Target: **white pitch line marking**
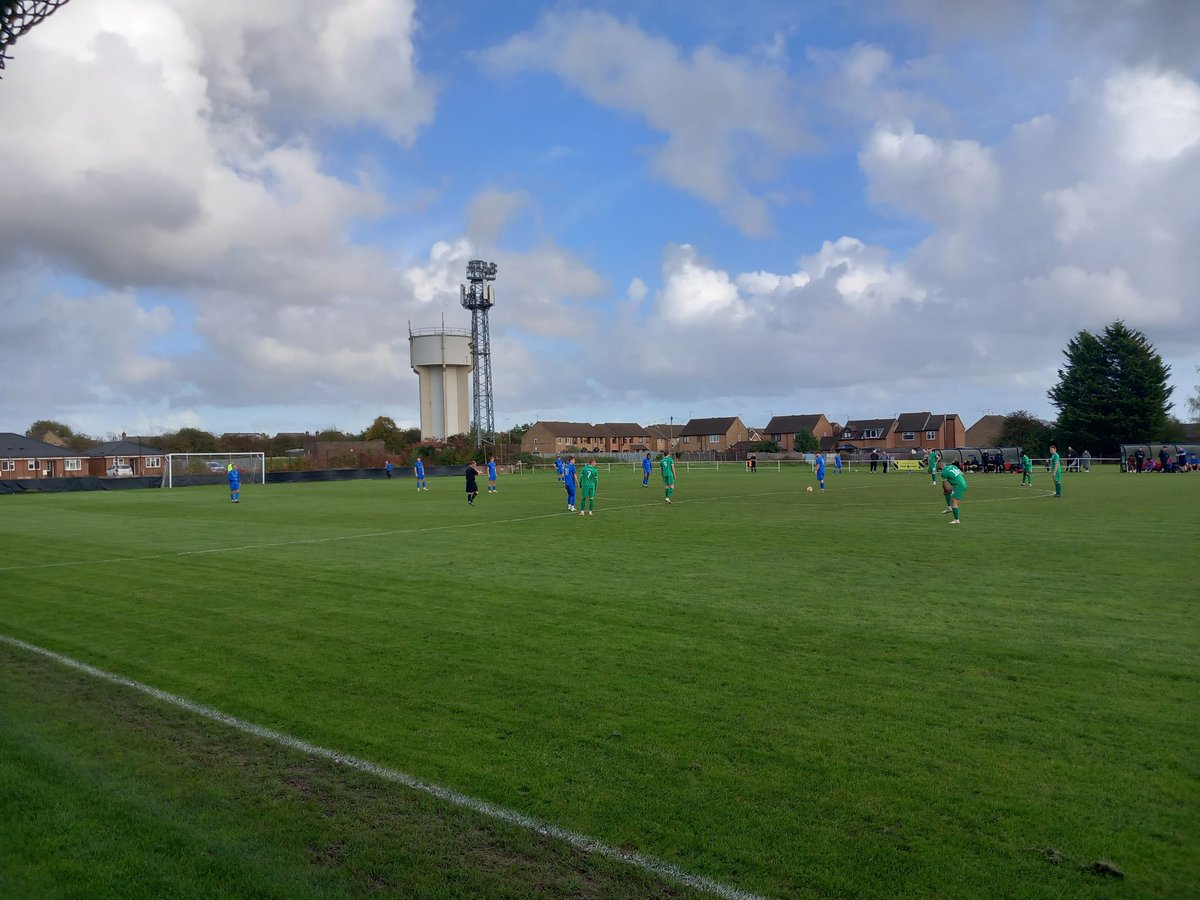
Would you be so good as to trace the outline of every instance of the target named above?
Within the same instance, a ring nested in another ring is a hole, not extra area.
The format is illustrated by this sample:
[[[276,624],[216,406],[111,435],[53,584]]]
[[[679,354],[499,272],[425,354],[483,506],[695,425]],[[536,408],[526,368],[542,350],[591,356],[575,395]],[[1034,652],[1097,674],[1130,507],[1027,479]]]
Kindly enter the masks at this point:
[[[451,804],[528,831],[560,840],[582,851],[625,863],[649,873],[727,900],[764,900],[759,895],[691,873],[671,863],[641,854],[621,850],[596,839],[383,766],[307,742],[284,733],[243,720],[151,686],[98,668],[58,653],[0,633],[0,642],[46,658],[95,678],[131,689],[201,717],[217,722],[241,732],[297,751],[305,755],[330,761],[430,795]]]

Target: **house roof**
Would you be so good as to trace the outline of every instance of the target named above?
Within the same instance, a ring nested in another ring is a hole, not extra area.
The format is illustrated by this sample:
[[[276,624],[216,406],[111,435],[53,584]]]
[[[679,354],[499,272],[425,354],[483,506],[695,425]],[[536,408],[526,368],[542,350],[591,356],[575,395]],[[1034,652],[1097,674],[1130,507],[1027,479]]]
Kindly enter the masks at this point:
[[[163,456],[163,451],[144,442],[140,443],[126,439],[126,440],[103,443],[81,453],[82,456],[90,457],[131,456],[135,457],[148,456]]]
[[[69,448],[60,447],[15,433],[0,432],[0,458],[77,458],[84,454]]]
[[[694,419],[690,420],[678,434],[685,436],[692,435],[699,435],[726,434],[738,419],[734,417],[725,417]]]
[[[896,420],[892,418],[886,418],[884,419],[848,420],[842,430],[849,430],[854,433],[861,433],[862,431],[874,429],[881,429],[885,436],[893,427]]]
[[[610,435],[616,437],[643,437],[649,434],[649,430],[635,423],[602,423],[595,426],[599,429],[602,428],[607,430]]]
[[[803,415],[791,415],[773,416],[763,431],[769,434],[793,434],[803,431],[815,433],[823,414],[807,414]]]
[[[913,432],[929,430],[929,422],[932,417],[930,412],[926,411],[924,412],[913,412],[903,413],[897,416],[895,430],[901,432]]]
[[[557,437],[588,437],[597,436],[601,434],[594,425],[587,423],[581,423],[550,421],[538,421],[533,427],[540,427]]]
[[[679,437],[684,425],[680,424],[652,424],[647,427],[647,432],[656,437],[667,438]]]

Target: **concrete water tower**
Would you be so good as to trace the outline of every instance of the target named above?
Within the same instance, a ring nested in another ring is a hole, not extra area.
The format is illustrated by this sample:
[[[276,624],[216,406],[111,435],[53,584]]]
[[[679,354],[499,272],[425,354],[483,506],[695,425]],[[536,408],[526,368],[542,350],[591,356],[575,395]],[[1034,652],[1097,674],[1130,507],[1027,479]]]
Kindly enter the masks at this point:
[[[443,440],[452,435],[469,433],[471,409],[470,378],[473,367],[472,340],[471,330],[444,327],[413,330],[410,325],[410,356],[412,368],[419,378],[420,425],[422,438]]]

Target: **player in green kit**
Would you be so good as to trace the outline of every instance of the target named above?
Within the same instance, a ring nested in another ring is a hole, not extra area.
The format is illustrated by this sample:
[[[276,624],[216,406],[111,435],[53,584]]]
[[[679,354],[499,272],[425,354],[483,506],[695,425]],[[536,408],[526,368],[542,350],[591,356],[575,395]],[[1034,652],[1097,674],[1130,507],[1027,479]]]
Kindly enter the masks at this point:
[[[1021,482],[1022,486],[1032,486],[1032,463],[1030,458],[1026,452],[1022,448],[1020,458],[1020,462],[1022,474],[1022,478]]]
[[[1050,444],[1051,455],[1049,461],[1049,465],[1055,485],[1055,498],[1061,498],[1062,494],[1062,475],[1063,469],[1060,457],[1058,453],[1056,444]]]
[[[967,482],[961,470],[954,463],[942,467],[940,471],[943,482],[942,486],[946,503],[943,513],[952,513],[953,517],[949,524],[960,524],[960,517],[959,502],[965,494],[967,487]]]
[[[581,496],[579,516],[588,515],[594,515],[595,497],[598,480],[598,471],[594,459],[587,462],[579,472],[579,481]]]
[[[927,459],[927,466],[931,474],[932,483],[935,487],[937,484],[937,479],[939,455],[936,449],[930,449]]]
[[[665,502],[671,505],[675,482],[674,461],[669,452],[664,454],[660,460],[660,466],[661,474],[665,487]]]

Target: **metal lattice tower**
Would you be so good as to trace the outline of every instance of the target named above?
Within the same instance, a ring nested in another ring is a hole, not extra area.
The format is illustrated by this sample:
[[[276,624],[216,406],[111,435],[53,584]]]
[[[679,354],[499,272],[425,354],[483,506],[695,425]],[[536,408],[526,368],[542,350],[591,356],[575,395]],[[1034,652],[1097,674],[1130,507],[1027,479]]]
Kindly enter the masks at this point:
[[[0,0],[0,72],[5,68],[5,60],[12,58],[7,55],[7,49],[21,36],[65,4],[69,0]]]
[[[466,266],[468,285],[460,285],[460,298],[463,307],[472,311],[471,346],[473,357],[472,379],[473,405],[472,427],[474,432],[476,447],[495,443],[495,430],[488,311],[494,304],[494,292],[492,284],[496,277],[497,263],[471,259]]]

